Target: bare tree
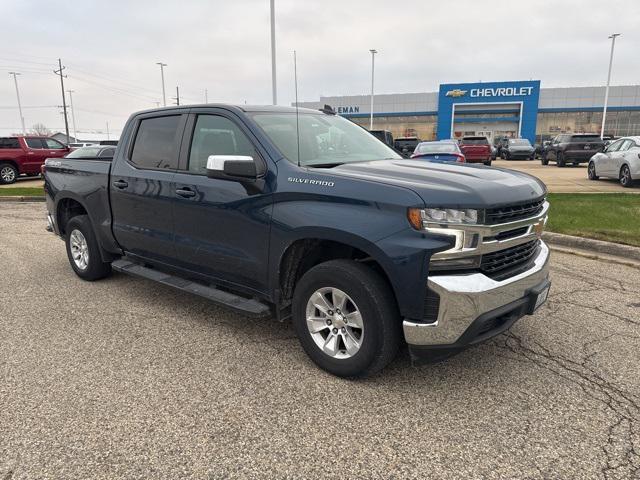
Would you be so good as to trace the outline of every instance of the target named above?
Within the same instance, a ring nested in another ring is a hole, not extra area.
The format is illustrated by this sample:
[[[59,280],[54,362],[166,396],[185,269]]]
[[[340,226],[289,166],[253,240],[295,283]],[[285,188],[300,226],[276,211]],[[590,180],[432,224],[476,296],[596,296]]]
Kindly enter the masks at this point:
[[[32,126],[31,130],[31,134],[41,136],[51,136],[51,131],[43,124],[41,123],[37,123]]]

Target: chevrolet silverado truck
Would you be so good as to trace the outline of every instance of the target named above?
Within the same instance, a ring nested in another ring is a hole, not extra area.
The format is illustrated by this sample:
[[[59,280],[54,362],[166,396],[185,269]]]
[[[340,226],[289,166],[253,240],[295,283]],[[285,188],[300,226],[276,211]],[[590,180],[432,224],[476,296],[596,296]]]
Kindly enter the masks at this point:
[[[249,316],[290,320],[304,350],[318,366],[340,377],[359,377],[374,374],[390,362],[405,341],[414,360],[439,360],[505,331],[522,316],[532,313],[546,300],[550,286],[548,271],[549,249],[540,238],[547,216],[546,187],[537,179],[522,173],[477,165],[438,164],[404,158],[362,128],[325,107],[322,111],[284,107],[231,106],[222,104],[163,108],[133,114],[127,122],[113,159],[48,159],[44,169],[48,228],[64,239],[69,263],[79,278],[91,281],[104,278],[114,270],[144,278],[203,297]]]

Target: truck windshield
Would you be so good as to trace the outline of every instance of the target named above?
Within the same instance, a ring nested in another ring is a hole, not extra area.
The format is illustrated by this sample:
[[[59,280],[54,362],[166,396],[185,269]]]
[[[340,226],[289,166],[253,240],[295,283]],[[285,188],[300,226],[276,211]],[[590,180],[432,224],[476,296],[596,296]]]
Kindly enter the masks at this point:
[[[293,163],[311,167],[329,167],[346,163],[386,159],[402,159],[394,151],[361,127],[339,116],[335,115],[301,113],[298,117],[298,129],[296,125],[296,113],[253,113],[252,118],[277,147],[286,159]],[[299,150],[297,132],[299,129]]]

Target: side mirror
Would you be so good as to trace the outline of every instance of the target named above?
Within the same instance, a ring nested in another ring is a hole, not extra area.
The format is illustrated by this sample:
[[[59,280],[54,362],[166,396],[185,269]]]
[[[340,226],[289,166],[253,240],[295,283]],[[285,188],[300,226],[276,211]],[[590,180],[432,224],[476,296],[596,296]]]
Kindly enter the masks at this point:
[[[208,178],[214,178],[230,180],[243,180],[241,179],[254,180],[257,178],[257,168],[255,160],[251,156],[229,155],[210,155],[207,160],[207,165],[206,169]]]

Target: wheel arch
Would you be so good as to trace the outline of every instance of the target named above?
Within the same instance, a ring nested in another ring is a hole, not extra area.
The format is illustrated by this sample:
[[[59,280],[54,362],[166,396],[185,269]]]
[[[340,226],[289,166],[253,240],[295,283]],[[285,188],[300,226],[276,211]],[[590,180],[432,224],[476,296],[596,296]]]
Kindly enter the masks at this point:
[[[276,277],[273,281],[279,291],[279,300],[282,305],[288,305],[291,300],[296,283],[311,268],[326,261],[338,259],[351,259],[368,266],[378,273],[389,286],[395,302],[398,303],[393,280],[392,270],[382,251],[372,242],[356,235],[345,232],[312,229],[290,240],[277,259]]]

